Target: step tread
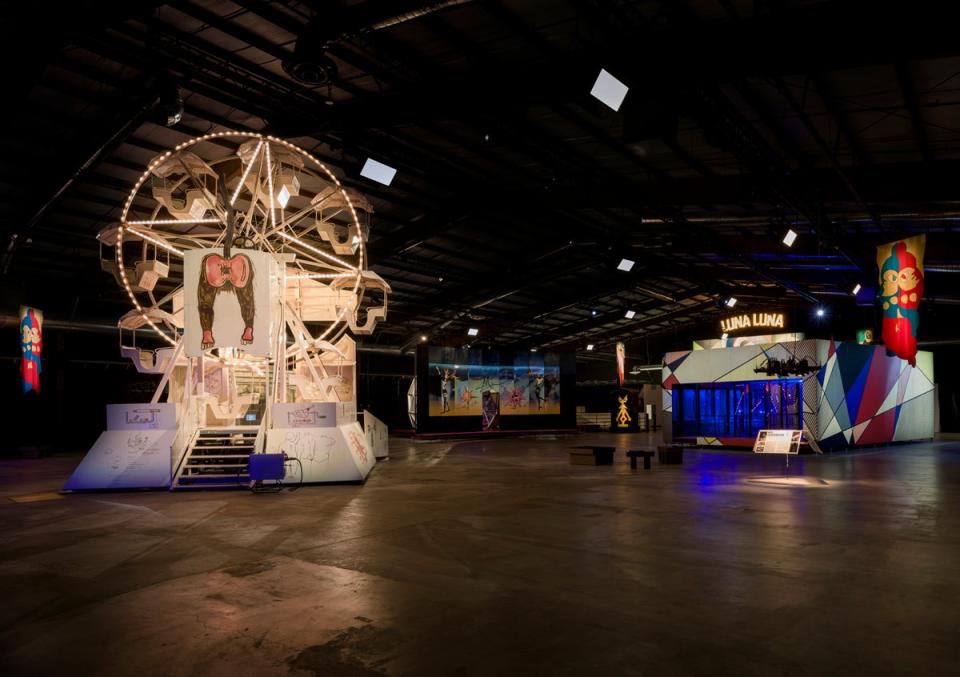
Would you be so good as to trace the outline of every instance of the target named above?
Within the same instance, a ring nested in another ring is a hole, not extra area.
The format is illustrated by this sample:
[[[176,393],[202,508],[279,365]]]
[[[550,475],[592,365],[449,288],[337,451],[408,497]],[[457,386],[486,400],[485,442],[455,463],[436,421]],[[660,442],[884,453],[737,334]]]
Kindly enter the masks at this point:
[[[227,463],[205,464],[193,464],[189,463],[184,467],[189,468],[220,468],[243,467],[247,467],[248,463],[244,462],[245,463]]]
[[[230,459],[239,458],[247,458],[250,454],[216,454],[206,455],[200,454],[198,455],[191,455],[188,457],[188,461],[194,459],[209,459],[232,458]]]

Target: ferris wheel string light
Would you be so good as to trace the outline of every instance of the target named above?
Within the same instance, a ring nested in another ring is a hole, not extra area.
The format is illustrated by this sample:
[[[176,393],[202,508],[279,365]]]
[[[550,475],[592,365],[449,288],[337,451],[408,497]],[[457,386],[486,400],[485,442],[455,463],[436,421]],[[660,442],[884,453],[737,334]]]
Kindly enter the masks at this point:
[[[182,257],[184,256],[184,252],[161,240],[153,236],[149,235],[138,229],[132,228],[128,225],[122,225],[121,229],[131,233],[165,250]]]
[[[246,166],[239,182],[230,200],[230,205],[233,206],[242,189],[246,182],[248,176],[263,146],[263,140],[261,139],[256,147],[254,152]]]
[[[238,200],[246,187],[250,193],[250,203],[240,229],[250,234],[249,241],[259,248],[275,255],[282,250],[281,242],[300,250],[297,263],[303,274],[287,276],[287,279],[342,280],[353,278],[352,287],[339,290],[354,296],[338,306],[335,317],[317,337],[309,337],[306,343],[313,353],[324,352],[321,343],[329,345],[326,339],[335,335],[337,341],[348,328],[345,317],[359,308],[364,291],[365,242],[357,210],[348,192],[333,172],[321,161],[305,150],[283,139],[251,132],[224,131],[210,133],[183,142],[151,161],[134,185],[123,207],[115,245],[118,276],[131,303],[144,322],[164,341],[175,347],[180,331],[167,318],[153,319],[159,304],[149,291],[151,301],[146,309],[137,296],[144,291],[131,285],[124,259],[124,235],[139,238],[169,252],[182,257],[188,249],[215,247],[225,233],[212,232],[208,227],[197,233],[188,230],[171,232],[169,226],[219,225],[225,227],[225,210],[217,208],[217,198],[195,174],[179,154],[206,142],[235,141],[238,145],[247,140],[257,140],[255,150],[244,165],[239,182],[230,196],[231,206]],[[277,213],[278,199],[274,192],[274,169],[287,163],[282,152],[273,153],[274,146],[307,161],[311,170],[302,175],[331,183],[342,197],[356,232],[362,234],[356,238],[355,263],[351,263],[305,240],[304,236],[317,227],[316,219],[306,224],[300,224],[311,211],[310,206],[286,213],[289,194]],[[152,219],[126,220],[135,202],[140,210],[149,196],[140,191],[155,171],[174,157],[183,169],[184,178],[179,183],[192,182],[206,194],[215,218],[203,218],[188,220],[156,218],[162,208],[155,205]],[[236,155],[207,159],[211,167],[239,160]],[[267,201],[262,200],[264,168],[266,172]],[[251,187],[247,181],[257,164],[257,178]],[[312,272],[310,268],[330,269],[336,272]],[[181,291],[176,289],[167,294],[168,299]]]
[[[359,274],[360,269],[334,255],[328,253],[315,247],[304,241],[281,230],[275,234],[295,244],[335,263]]]

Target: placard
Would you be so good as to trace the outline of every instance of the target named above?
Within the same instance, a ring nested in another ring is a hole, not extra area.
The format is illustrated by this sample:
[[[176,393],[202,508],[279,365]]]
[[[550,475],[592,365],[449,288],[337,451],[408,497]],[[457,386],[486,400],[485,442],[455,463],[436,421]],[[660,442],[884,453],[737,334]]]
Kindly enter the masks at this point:
[[[798,454],[800,445],[802,440],[802,431],[798,430],[774,429],[768,430],[760,430],[755,441],[753,453],[784,454]]]
[[[164,429],[171,430],[177,428],[177,403],[154,403],[150,404],[107,404],[107,430],[147,430]]]
[[[335,427],[338,421],[337,402],[301,402],[299,403],[277,403],[273,405],[272,414],[273,418],[272,427],[277,428],[316,428]]]

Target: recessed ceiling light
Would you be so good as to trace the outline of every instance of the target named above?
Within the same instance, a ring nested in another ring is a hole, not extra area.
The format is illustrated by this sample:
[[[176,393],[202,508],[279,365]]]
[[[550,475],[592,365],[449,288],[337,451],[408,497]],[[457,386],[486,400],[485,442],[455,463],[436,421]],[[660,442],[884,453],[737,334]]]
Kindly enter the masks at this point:
[[[593,351],[595,346],[593,345],[595,344],[587,344],[586,349],[588,351]]]
[[[628,91],[628,87],[623,83],[604,69],[601,69],[599,74],[591,90],[590,94],[615,111],[618,111]]]
[[[429,338],[425,335],[420,336],[421,342],[426,342],[428,339]]]
[[[825,311],[822,307],[816,309],[816,313],[817,317],[823,317],[825,313]]]
[[[852,291],[853,295],[857,295],[860,291],[861,290],[861,286],[858,282],[858,284],[856,284]]]
[[[792,246],[797,237],[797,233],[789,228],[783,239],[783,243],[789,247]]]
[[[380,183],[389,187],[396,174],[396,169],[371,158],[368,158],[360,172],[361,176]]]
[[[622,258],[617,267],[618,270],[626,272],[630,272],[635,265],[635,261],[626,258]]]
[[[467,332],[468,336],[477,336],[479,332],[478,328],[470,327]]]
[[[591,311],[591,315],[594,316],[598,315],[597,314],[597,310],[596,309],[592,309]]]
[[[634,315],[636,314],[634,310],[627,310],[625,314],[626,319],[632,319],[636,316]]]

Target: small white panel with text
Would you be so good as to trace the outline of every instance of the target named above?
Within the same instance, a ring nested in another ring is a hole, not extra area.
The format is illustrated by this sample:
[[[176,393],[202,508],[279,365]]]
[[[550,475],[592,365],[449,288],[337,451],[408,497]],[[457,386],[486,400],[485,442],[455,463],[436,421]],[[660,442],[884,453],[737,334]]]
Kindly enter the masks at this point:
[[[338,424],[337,409],[338,405],[334,402],[301,402],[297,403],[275,403],[272,408],[273,428],[321,428],[334,427]]]
[[[802,440],[802,432],[799,430],[791,430],[772,429],[768,430],[760,430],[755,441],[754,448],[754,453],[781,454],[798,454],[800,445]]]

